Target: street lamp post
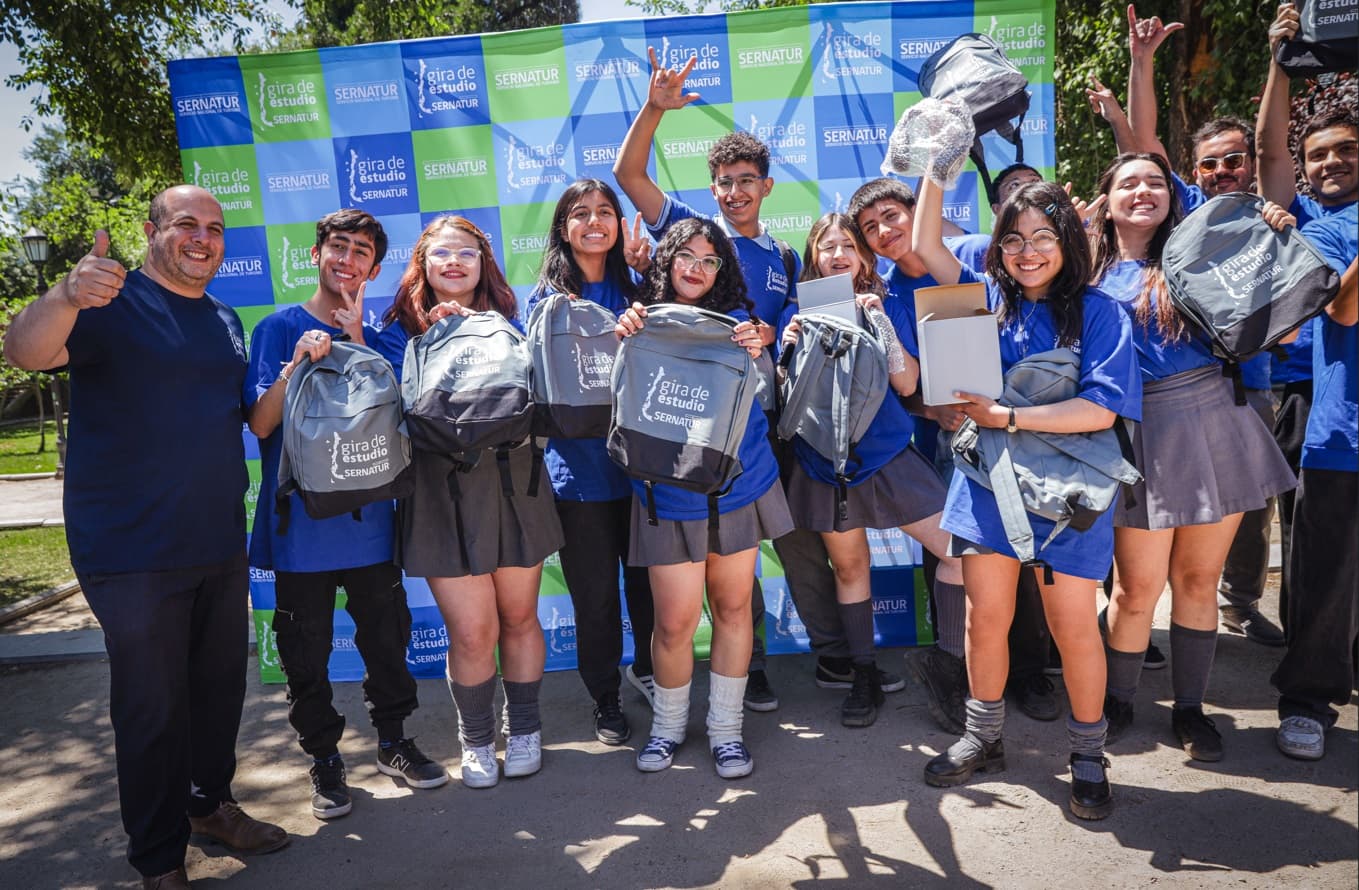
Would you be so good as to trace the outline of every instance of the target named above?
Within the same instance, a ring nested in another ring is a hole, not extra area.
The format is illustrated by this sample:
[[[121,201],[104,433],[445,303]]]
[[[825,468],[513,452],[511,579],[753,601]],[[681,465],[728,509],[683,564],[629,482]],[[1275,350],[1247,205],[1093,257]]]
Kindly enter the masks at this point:
[[[37,276],[39,297],[46,293],[47,287],[45,275],[45,265],[50,255],[50,245],[46,234],[34,225],[21,238],[25,255],[34,268]],[[64,477],[64,466],[66,451],[66,439],[59,378],[54,374],[51,379],[51,390],[57,434],[57,453],[56,478],[60,479]]]

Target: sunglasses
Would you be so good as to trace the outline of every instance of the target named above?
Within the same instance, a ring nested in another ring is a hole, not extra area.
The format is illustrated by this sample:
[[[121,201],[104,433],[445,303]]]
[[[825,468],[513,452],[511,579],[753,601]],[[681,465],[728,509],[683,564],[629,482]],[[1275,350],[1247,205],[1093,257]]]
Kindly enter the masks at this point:
[[[1220,158],[1210,156],[1202,158],[1196,163],[1198,171],[1204,174],[1210,174],[1216,171],[1220,162],[1225,170],[1233,171],[1240,169],[1245,165],[1247,158],[1247,152],[1235,152],[1224,155]]]

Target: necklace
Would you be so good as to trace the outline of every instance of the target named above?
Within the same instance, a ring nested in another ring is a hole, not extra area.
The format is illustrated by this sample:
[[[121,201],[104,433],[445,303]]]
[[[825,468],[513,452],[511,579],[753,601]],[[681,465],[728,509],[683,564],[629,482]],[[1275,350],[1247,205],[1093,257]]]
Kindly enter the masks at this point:
[[[1030,350],[1031,340],[1031,334],[1029,323],[1041,301],[1037,300],[1031,301],[1025,300],[1029,305],[1026,311],[1021,316],[1018,333],[1021,343],[1021,357],[1027,358]]]

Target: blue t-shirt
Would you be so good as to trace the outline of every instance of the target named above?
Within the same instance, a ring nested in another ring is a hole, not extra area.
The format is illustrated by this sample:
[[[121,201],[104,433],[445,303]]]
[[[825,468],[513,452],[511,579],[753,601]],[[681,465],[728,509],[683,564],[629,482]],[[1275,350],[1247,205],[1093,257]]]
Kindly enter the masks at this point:
[[[68,339],[71,399],[64,507],[72,567],[83,574],[162,571],[219,564],[240,556],[244,550],[246,474],[241,393],[247,360],[242,326],[234,311],[212,297],[186,298],[159,286],[137,269],[128,274],[121,293],[106,306],[81,310]]]
[[[744,471],[733,483],[729,491],[718,499],[718,514],[728,513],[758,500],[779,478],[777,463],[768,440],[768,423],[758,401],[754,399],[743,438],[738,449],[738,457]],[[707,496],[666,484],[654,484],[653,495],[658,519],[683,521],[708,517]],[[632,489],[642,503],[646,504],[646,487],[643,481],[630,479]],[[734,310],[728,315],[739,321],[749,320],[750,316],[743,310]]]
[[[1337,205],[1323,205],[1310,196],[1297,193],[1289,208],[1289,212],[1295,216],[1299,230],[1310,222],[1347,212],[1353,213],[1357,203],[1353,201]]]
[[[262,477],[249,550],[252,567],[287,572],[319,572],[367,566],[392,561],[394,510],[391,500],[374,503],[361,508],[359,522],[349,514],[318,520],[308,516],[298,493],[290,495],[290,513],[287,531],[281,535],[277,533],[278,519],[274,509],[283,439],[282,424],[260,442]],[[315,319],[302,305],[294,304],[265,317],[257,325],[251,337],[250,361],[243,392],[245,404],[252,407],[275,382],[284,363],[292,358],[297,342],[307,330],[320,329],[338,338],[344,331]],[[365,342],[374,342],[376,331],[365,328]]]
[[[545,460],[556,498],[560,500],[597,502],[628,498],[631,493],[628,477],[607,455],[606,438],[570,439],[550,438],[545,453]],[[579,297],[595,302],[618,316],[629,307],[619,285],[613,281],[585,284]],[[549,292],[541,282],[529,297],[526,311],[530,316],[535,306]]]
[[[1306,468],[1359,472],[1359,326],[1340,326],[1324,312],[1309,323],[1312,335],[1314,391],[1305,436],[1301,465]],[[1343,273],[1359,254],[1359,235],[1354,204],[1348,210],[1308,224],[1302,231],[1337,272]]]
[[[1186,336],[1172,343],[1167,340],[1154,321],[1158,297],[1152,294],[1152,317],[1145,327],[1134,318],[1135,305],[1143,286],[1145,262],[1141,261],[1121,261],[1112,266],[1101,280],[1098,287],[1121,304],[1130,319],[1144,383],[1158,380],[1191,370],[1218,363],[1205,336],[1187,324]]]
[[[1271,365],[1271,383],[1277,386],[1312,379],[1312,365],[1311,324],[1304,324],[1299,328],[1297,337],[1293,342],[1279,345],[1288,355],[1287,361],[1274,360]]]
[[[1114,300],[1095,288],[1087,288],[1083,300],[1082,332],[1079,342],[1071,347],[1081,358],[1079,396],[1130,420],[1140,420],[1142,389],[1131,321]],[[955,470],[951,481],[941,526],[950,533],[1013,557],[993,493]],[[1102,580],[1107,574],[1113,555],[1113,510],[1108,510],[1085,532],[1067,528],[1037,555],[1056,571],[1073,576]],[[1057,347],[1057,327],[1045,301],[1021,304],[1019,316],[1000,329],[1001,363],[1006,372],[1019,359]],[[1055,525],[1052,521],[1028,512],[1027,516],[1035,537],[1035,548],[1047,540]],[[994,311],[1003,298],[997,286],[988,282],[988,303]],[[960,284],[981,280],[967,269],[963,269]]]
[[[845,470],[855,475],[846,485],[853,487],[863,483],[908,447],[914,428],[913,419],[890,386],[880,408],[854,450],[855,459],[849,461]],[[914,313],[909,313],[900,297],[888,296],[883,302],[884,312],[891,322],[904,347],[914,356],[917,352]],[[799,437],[795,437],[793,444],[797,459],[808,476],[827,484],[837,484],[833,464]]]
[[[789,280],[785,264],[775,239],[764,230],[755,238],[748,238],[735,233],[720,214],[708,216],[679,200],[667,196],[656,225],[647,225],[653,237],[659,240],[672,224],[688,218],[711,218],[731,239],[740,263],[750,299],[754,303],[756,318],[776,328],[776,337],[770,350],[776,360],[783,329],[796,311],[796,280],[800,273],[802,263],[793,250],[794,279]]]
[[[945,245],[963,265],[980,274],[984,272],[984,260],[992,239],[990,235],[980,234],[970,234],[966,235],[943,238]]]
[[[1176,174],[1172,173],[1172,182],[1173,188],[1180,202],[1182,214],[1186,216],[1207,202],[1208,198],[1201,188],[1196,184],[1188,184]]]

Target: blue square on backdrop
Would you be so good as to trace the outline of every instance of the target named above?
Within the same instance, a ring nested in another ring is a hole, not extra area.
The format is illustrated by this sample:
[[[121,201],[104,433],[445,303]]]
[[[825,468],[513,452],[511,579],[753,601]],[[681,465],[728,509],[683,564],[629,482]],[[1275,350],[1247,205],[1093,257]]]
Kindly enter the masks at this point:
[[[499,174],[497,185],[499,198],[505,204],[537,203],[555,200],[565,186],[575,178],[573,136],[570,118],[552,118],[548,119],[507,122],[493,125],[492,136]]]
[[[490,123],[490,117],[480,36],[461,36],[400,43],[402,61],[405,73],[409,118],[412,129],[434,129]]]
[[[899,92],[919,91],[918,77],[921,66],[928,57],[962,34],[974,32],[975,24],[970,7],[955,3],[942,2],[938,3],[893,3],[891,60],[893,71],[893,90]],[[967,10],[968,14],[959,16],[960,7]]]
[[[691,57],[697,56],[697,61],[685,84],[686,92],[696,92],[700,94],[699,104],[724,104],[732,101],[730,55],[725,20],[712,16],[688,16],[678,18],[648,19],[644,21],[647,44],[655,48],[659,63],[664,67],[681,69]]]
[[[576,24],[562,29],[569,91],[572,98],[571,115],[608,113],[640,108],[645,103],[651,70],[648,56],[645,29],[642,21],[612,21]]]
[[[404,71],[399,44],[378,44],[362,46],[324,48],[319,53],[326,85],[332,136],[338,137],[379,133],[402,132],[410,129],[407,107]]]
[[[248,306],[271,305],[274,301],[265,227],[238,227],[226,229],[224,237],[225,247],[224,259],[208,289],[212,296],[231,306]]]
[[[829,172],[834,171],[842,177],[866,180],[879,176],[888,140],[894,124],[892,94],[820,97],[815,98],[818,169]]]
[[[869,179],[876,178],[879,174],[875,171],[873,176],[862,178],[820,178],[817,182],[823,212],[847,212],[848,205],[853,193]]]
[[[336,168],[340,177],[341,205],[367,211],[375,216],[419,212],[419,206],[414,158],[410,133],[403,133],[333,138]]]
[[[378,276],[368,284],[365,294],[365,316],[369,315],[369,305],[376,305],[377,300],[386,300],[388,306],[412,256],[414,247],[423,229],[420,214],[415,212],[382,216],[381,222],[388,239],[388,248],[380,267]],[[373,318],[369,317],[367,323],[374,324]]]
[[[944,194],[943,216],[970,234],[977,234],[980,221],[978,202],[979,178],[977,173],[969,171],[961,174],[955,188]]]
[[[813,179],[817,178],[816,115],[812,99],[808,97],[733,103],[732,111],[735,127],[750,133],[767,145],[770,151],[770,174],[776,181]]]
[[[892,13],[890,5],[881,3],[857,3],[831,6],[814,5],[808,8],[813,65],[812,83],[814,95],[839,95],[849,93],[887,93],[893,90],[891,33]]]
[[[255,145],[266,224],[270,225],[314,221],[341,206],[332,141],[327,139],[279,143],[260,143]]]
[[[236,144],[246,144],[253,141],[249,111],[241,73],[235,57],[170,61],[168,67],[172,104],[175,114],[180,149]]]
[[[617,190],[612,170],[622,140],[636,115],[636,111],[581,115],[572,119],[574,162],[574,170],[577,177],[591,177],[606,181]],[[655,180],[655,152],[648,152],[648,174]],[[619,192],[620,200],[626,202],[626,198]]]

